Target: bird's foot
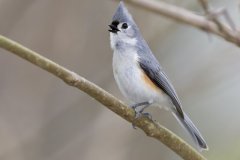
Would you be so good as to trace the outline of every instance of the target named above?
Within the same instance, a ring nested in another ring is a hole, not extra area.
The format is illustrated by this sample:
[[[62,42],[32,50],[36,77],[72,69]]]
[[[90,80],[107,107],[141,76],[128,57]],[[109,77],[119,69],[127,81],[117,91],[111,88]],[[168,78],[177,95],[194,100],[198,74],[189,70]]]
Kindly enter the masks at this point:
[[[137,119],[143,116],[146,117],[152,121],[153,121],[152,116],[150,113],[144,112],[143,114],[144,108],[139,111],[135,111],[137,110],[134,108],[133,108],[135,112],[135,119]],[[132,126],[135,130],[136,128],[136,124],[135,126],[132,122]]]

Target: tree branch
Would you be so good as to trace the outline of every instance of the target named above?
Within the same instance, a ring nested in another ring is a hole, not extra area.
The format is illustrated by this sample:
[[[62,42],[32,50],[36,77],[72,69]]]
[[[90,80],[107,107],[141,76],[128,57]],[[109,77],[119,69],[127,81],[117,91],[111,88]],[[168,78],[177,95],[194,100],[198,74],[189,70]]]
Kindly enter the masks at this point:
[[[222,33],[227,35],[228,34],[228,30],[225,30],[225,28],[223,24],[218,18],[222,15],[225,19],[233,31],[236,31],[235,26],[235,25],[229,14],[226,9],[227,8],[223,8],[216,10],[211,9],[210,4],[209,6],[208,0],[198,0],[201,5],[202,6],[207,18],[213,22],[218,26],[218,28]]]
[[[201,155],[194,149],[180,138],[170,131],[164,127],[160,125],[153,122],[145,117],[141,117],[135,120],[135,114],[133,110],[125,105],[125,104],[106,91],[91,82],[71,71],[50,60],[27,48],[5,37],[0,35],[0,47],[11,52],[20,57],[45,70],[49,72],[58,77],[68,84],[68,85],[73,86],[81,90],[105,106],[109,109],[117,114],[126,120],[132,123],[143,130],[147,135],[147,136],[152,137],[162,142],[185,160],[205,160],[205,158]]]
[[[150,0],[125,0],[125,2],[127,2],[131,4],[142,8],[175,20],[181,23],[189,25],[208,32],[219,36],[230,42],[236,44],[239,48],[240,46],[240,39],[239,34],[236,30],[230,29],[232,28],[227,25],[223,24],[221,24],[221,30],[219,27],[214,21],[209,19],[206,17],[197,15],[183,8],[178,7],[167,3],[162,1]]]

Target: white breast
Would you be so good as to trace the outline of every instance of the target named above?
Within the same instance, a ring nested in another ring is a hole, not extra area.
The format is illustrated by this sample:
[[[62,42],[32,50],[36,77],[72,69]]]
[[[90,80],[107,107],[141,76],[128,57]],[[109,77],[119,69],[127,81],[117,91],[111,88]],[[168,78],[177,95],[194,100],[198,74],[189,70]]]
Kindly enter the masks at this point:
[[[137,52],[133,49],[128,49],[128,51],[125,51],[121,52],[115,51],[113,55],[113,67],[114,77],[120,90],[124,96],[128,99],[133,103],[139,103],[147,101],[157,102],[161,102],[165,99],[160,90],[158,91],[154,90],[146,84],[142,77],[143,73],[138,63],[138,57],[139,59]]]

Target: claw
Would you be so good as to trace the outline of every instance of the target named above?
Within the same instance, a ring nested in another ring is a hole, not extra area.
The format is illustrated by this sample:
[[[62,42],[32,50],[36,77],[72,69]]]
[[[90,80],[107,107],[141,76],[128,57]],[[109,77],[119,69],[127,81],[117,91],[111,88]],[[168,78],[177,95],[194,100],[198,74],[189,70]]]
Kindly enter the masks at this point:
[[[151,120],[152,121],[153,121],[152,116],[151,114],[146,112],[144,113],[143,114],[143,110],[141,110],[138,112],[137,113],[136,108],[133,108],[135,112],[135,119],[137,119],[142,116],[144,116]],[[132,125],[133,129],[137,129],[137,128],[132,122]]]
[[[145,101],[147,102],[143,102],[132,105],[131,108],[134,110],[135,114],[135,119],[136,119],[142,116],[146,116],[148,118],[153,121],[152,118],[152,116],[148,113],[143,113],[144,109],[145,109],[152,103],[149,101]],[[145,106],[139,111],[137,111],[137,108],[141,106]],[[133,123],[132,126],[135,130],[136,128],[136,127]]]
[[[144,116],[151,120],[152,121],[153,121],[152,116],[150,113],[142,113],[142,116]]]
[[[136,107],[132,106],[133,109],[135,113],[135,119],[139,118],[141,115],[141,113],[136,111]],[[135,125],[132,123],[132,125],[133,129],[137,129]]]
[[[132,122],[132,125],[133,129],[137,129],[137,128]]]

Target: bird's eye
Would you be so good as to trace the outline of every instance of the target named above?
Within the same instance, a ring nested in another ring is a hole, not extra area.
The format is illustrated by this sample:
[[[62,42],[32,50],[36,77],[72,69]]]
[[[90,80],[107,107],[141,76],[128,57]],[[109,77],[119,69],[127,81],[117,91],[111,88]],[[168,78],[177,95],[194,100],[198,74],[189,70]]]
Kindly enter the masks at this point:
[[[127,23],[123,23],[122,26],[123,29],[127,29],[128,28],[128,24]]]

